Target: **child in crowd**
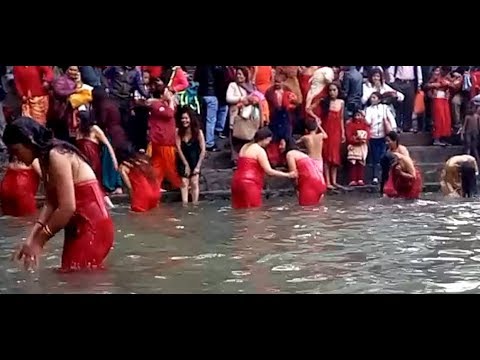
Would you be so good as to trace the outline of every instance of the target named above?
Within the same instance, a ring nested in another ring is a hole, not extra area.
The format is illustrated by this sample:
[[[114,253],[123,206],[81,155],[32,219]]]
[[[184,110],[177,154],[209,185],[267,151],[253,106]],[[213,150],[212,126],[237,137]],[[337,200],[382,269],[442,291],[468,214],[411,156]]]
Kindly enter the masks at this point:
[[[365,164],[368,153],[368,141],[370,137],[370,127],[367,123],[361,110],[357,110],[354,114],[353,118],[347,121],[346,126],[346,137],[348,146],[347,149],[347,158],[349,165],[349,186],[361,186],[365,185],[364,181],[365,171]]]

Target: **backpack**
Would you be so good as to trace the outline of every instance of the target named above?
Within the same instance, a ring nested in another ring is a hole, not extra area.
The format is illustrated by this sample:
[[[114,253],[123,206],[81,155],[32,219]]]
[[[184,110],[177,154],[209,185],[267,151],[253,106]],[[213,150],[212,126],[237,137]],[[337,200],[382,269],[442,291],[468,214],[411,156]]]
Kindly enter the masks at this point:
[[[185,90],[176,94],[178,103],[180,107],[188,107],[193,110],[196,114],[201,115],[201,110],[200,103],[198,99],[198,90],[199,84],[196,82],[190,82],[189,87]]]

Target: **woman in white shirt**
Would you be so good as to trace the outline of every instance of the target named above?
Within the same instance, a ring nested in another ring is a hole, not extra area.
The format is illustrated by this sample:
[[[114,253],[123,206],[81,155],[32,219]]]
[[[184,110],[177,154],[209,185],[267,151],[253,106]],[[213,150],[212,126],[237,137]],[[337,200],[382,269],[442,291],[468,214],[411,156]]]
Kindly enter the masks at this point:
[[[374,68],[369,74],[367,82],[363,84],[363,89],[362,104],[366,104],[374,92],[379,92],[383,96],[383,100],[387,102],[391,102],[394,100],[400,102],[404,101],[405,96],[400,92],[395,90],[391,87],[385,83],[383,73],[380,69]],[[392,113],[395,114],[393,104],[388,104]]]
[[[386,151],[385,137],[387,133],[397,128],[396,120],[389,106],[385,104],[381,103],[382,97],[381,92],[373,92],[370,97],[370,104],[365,111],[365,117],[366,121],[370,126],[370,139],[369,143],[370,147],[369,151],[373,173],[373,177],[372,184],[376,185],[379,183],[378,174],[378,169],[380,164],[380,160]]]

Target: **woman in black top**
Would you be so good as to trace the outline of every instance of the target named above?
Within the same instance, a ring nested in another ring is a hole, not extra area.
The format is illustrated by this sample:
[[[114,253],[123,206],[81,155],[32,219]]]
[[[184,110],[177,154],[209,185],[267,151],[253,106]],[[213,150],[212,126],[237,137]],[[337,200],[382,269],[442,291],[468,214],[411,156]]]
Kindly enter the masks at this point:
[[[178,153],[177,166],[178,172],[182,179],[181,193],[183,205],[188,204],[188,200],[189,188],[191,188],[192,200],[194,205],[198,205],[199,195],[199,178],[201,166],[206,152],[206,145],[204,135],[200,127],[198,119],[195,113],[190,108],[181,108],[178,113],[177,123],[176,144]]]

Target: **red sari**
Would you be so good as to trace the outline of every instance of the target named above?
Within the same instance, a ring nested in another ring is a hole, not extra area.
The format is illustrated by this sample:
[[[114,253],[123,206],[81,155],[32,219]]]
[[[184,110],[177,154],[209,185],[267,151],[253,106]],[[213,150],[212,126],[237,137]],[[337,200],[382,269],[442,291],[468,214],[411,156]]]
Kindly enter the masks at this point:
[[[37,192],[40,181],[40,177],[34,169],[8,168],[3,179],[0,183],[0,201],[3,214],[16,217],[21,217],[30,215],[36,212],[37,209],[35,196]]]
[[[322,123],[322,126],[327,134],[328,138],[324,140],[323,151],[323,159],[328,165],[341,166],[341,155],[342,133],[341,122],[343,122],[342,111],[338,111],[330,110],[326,118]]]
[[[434,128],[433,129],[433,138],[438,139],[443,137],[447,137],[451,136],[451,122],[452,124],[449,96],[449,82],[443,78],[432,80],[430,82],[440,83],[440,86],[436,87],[431,90],[432,100],[432,115]]]
[[[232,206],[235,209],[254,208],[262,206],[262,192],[264,184],[264,172],[257,160],[240,156],[237,163],[237,168],[234,173],[231,184]]]
[[[321,161],[315,160],[309,157],[298,160],[296,163],[298,172],[298,198],[300,206],[311,206],[318,205],[322,199],[327,189],[323,173],[323,165]]]
[[[102,181],[102,176],[101,153],[101,145],[87,138],[83,138],[81,139],[77,139],[76,142],[77,147],[84,156],[86,157],[96,176],[98,181],[101,183]]]
[[[384,187],[384,194],[392,198],[418,199],[423,189],[423,183],[421,174],[418,168],[415,166],[416,178],[414,179],[406,178],[402,176],[394,169],[390,169],[389,177]]]
[[[128,176],[131,184],[131,210],[135,212],[146,212],[157,207],[159,203],[161,195],[160,187],[158,182],[148,179],[142,171],[136,167],[130,169]]]
[[[114,227],[113,222],[105,206],[104,197],[97,180],[91,180],[75,184],[76,212],[65,228],[65,239],[62,257],[62,262],[61,271],[67,272],[79,270],[102,268],[104,260],[112,248],[114,237]]]

